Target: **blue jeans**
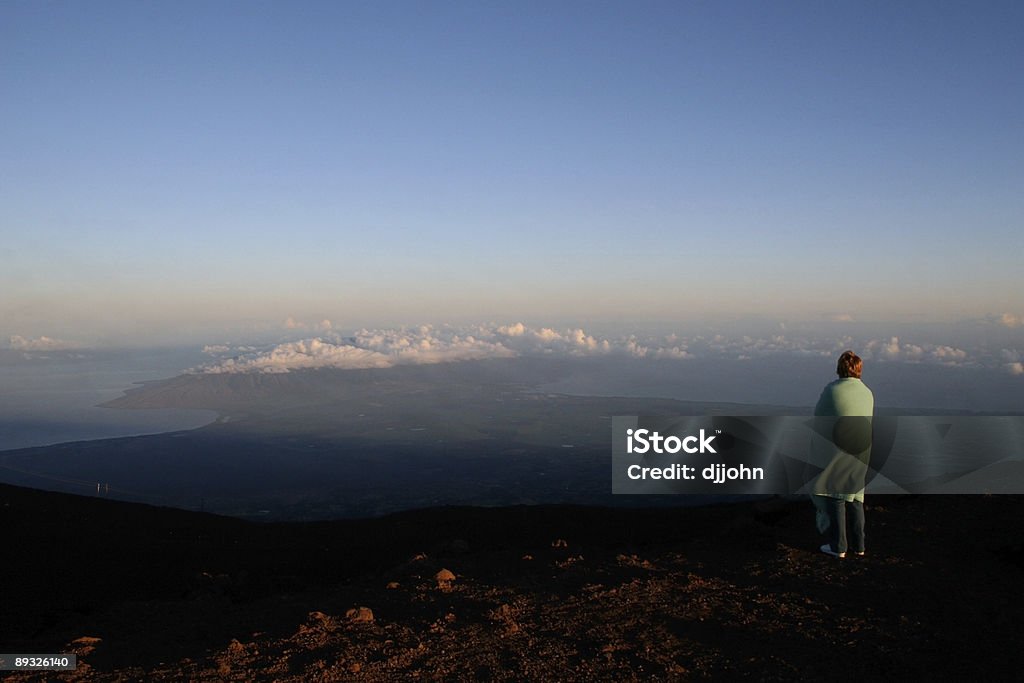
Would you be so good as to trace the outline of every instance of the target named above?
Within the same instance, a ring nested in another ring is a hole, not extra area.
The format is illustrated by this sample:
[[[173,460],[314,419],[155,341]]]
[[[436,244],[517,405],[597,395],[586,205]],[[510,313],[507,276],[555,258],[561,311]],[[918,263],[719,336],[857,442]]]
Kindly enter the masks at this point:
[[[863,503],[858,501],[848,502],[841,499],[827,498],[826,504],[830,525],[826,533],[832,550],[838,553],[844,553],[848,551],[847,530],[847,509],[850,512],[852,551],[862,553],[865,549],[865,536],[864,532],[865,520]]]

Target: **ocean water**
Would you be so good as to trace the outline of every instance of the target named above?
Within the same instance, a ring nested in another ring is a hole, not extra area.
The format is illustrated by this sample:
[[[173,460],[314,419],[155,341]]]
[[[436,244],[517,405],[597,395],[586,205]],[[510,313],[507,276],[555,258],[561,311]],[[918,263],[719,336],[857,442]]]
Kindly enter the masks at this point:
[[[538,387],[540,391],[578,395],[656,397],[699,402],[726,402],[796,407],[810,412],[825,385],[834,379],[835,360],[831,357],[779,355],[749,360],[717,358],[677,360],[624,360],[591,363],[587,371],[569,374]],[[873,362],[866,366],[863,380],[873,391],[876,409],[895,410],[907,415],[934,410],[979,413],[1021,413],[1024,409],[1024,381],[997,368],[951,366],[925,363]]]
[[[10,353],[0,363],[0,451],[65,442],[158,433],[196,428],[214,421],[216,413],[206,410],[123,410],[99,407],[101,403],[114,399],[137,383],[171,377],[204,361],[204,357],[195,350],[167,349],[155,351],[126,351],[84,354],[60,353],[27,356]]]

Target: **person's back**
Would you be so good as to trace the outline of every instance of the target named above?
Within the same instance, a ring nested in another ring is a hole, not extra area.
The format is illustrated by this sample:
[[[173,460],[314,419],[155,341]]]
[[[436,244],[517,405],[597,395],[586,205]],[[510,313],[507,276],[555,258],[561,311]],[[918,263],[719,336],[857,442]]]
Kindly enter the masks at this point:
[[[874,408],[874,401],[872,391],[858,377],[844,377],[836,380],[827,385],[822,392],[814,411],[815,416],[861,416],[872,417]]]
[[[851,506],[854,550],[858,555],[864,555],[864,486],[871,449],[871,424],[874,408],[873,392],[861,381],[862,360],[853,351],[846,351],[841,355],[837,365],[838,379],[831,382],[824,388],[815,407],[814,415],[828,423],[817,425],[818,441],[824,443],[823,437],[828,436],[829,461],[813,484],[812,498],[819,513],[819,522],[827,521],[827,526],[819,523],[819,530],[828,535],[830,542],[821,547],[822,552],[844,558],[847,549],[846,520],[846,506]]]

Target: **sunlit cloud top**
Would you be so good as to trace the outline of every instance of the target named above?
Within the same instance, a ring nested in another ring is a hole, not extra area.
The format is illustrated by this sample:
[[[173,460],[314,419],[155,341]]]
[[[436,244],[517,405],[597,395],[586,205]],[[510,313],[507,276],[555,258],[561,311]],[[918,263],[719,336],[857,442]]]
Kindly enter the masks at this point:
[[[722,358],[744,361],[771,355],[791,355],[831,357],[848,348],[856,349],[866,360],[880,362],[928,363],[950,366],[1002,367],[1011,374],[1019,374],[1020,357],[1015,350],[1003,349],[993,354],[982,345],[969,349],[928,340],[903,340],[896,336],[878,338],[843,335],[772,334],[763,336],[722,334],[685,336],[680,335],[599,337],[580,328],[560,329],[528,326],[520,322],[509,324],[492,324],[456,327],[451,325],[387,329],[364,329],[347,338],[335,333],[282,343],[260,350],[219,345],[203,349],[220,359],[191,371],[199,373],[277,373],[320,368],[348,369],[383,368],[399,365],[440,363],[516,357],[672,359],[683,361],[702,358]]]
[[[42,336],[35,338],[28,338],[18,335],[12,335],[9,340],[9,348],[18,351],[53,351],[72,350],[82,348],[81,344],[75,342]]]

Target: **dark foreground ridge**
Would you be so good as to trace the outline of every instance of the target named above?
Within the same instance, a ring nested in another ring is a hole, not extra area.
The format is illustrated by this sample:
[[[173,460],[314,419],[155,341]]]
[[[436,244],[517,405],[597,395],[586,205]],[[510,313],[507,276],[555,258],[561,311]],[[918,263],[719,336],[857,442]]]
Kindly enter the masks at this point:
[[[13,676],[10,680],[523,680],[657,680],[748,676],[760,679],[926,676],[955,679],[1014,674],[1024,665],[1022,544],[1024,529],[1020,497],[876,497],[869,501],[869,555],[840,561],[818,552],[807,503],[774,500],[715,507],[647,510],[562,506],[427,509],[375,519],[299,524],[260,524],[203,514],[0,485],[0,524],[6,541],[0,571],[0,651],[11,653],[77,652],[80,663],[76,673]]]

